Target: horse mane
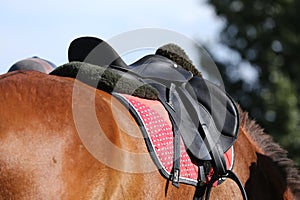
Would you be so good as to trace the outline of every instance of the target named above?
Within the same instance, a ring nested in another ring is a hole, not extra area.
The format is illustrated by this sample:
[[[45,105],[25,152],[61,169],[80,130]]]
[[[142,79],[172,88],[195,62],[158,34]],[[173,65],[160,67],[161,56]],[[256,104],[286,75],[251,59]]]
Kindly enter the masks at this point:
[[[264,132],[263,128],[257,124],[255,120],[249,118],[248,113],[240,110],[240,124],[242,129],[249,134],[252,140],[256,143],[266,156],[270,157],[283,175],[286,182],[292,193],[296,196],[300,195],[300,178],[299,171],[292,160],[288,158],[288,152],[281,147],[276,143],[274,142],[272,137]]]

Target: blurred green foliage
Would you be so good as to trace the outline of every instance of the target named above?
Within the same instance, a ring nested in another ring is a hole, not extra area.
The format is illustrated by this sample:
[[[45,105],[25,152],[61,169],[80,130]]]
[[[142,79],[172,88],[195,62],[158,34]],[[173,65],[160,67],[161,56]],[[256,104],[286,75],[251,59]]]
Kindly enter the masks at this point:
[[[276,142],[280,143],[289,153],[289,157],[295,160],[298,166],[300,166],[300,73],[300,1],[296,0],[242,0],[231,1],[227,0],[207,0],[208,3],[214,7],[216,14],[224,20],[225,24],[220,35],[220,41],[224,47],[231,49],[232,52],[238,53],[240,59],[233,61],[218,59],[214,56],[222,74],[226,89],[243,108],[249,112],[251,117],[255,119],[265,130],[265,131],[273,136]],[[254,70],[258,77],[253,81],[247,81],[247,77],[235,77],[240,74],[235,71],[247,73],[248,70],[249,77]],[[247,62],[251,68],[252,72],[245,67]],[[213,55],[217,52],[209,51]]]

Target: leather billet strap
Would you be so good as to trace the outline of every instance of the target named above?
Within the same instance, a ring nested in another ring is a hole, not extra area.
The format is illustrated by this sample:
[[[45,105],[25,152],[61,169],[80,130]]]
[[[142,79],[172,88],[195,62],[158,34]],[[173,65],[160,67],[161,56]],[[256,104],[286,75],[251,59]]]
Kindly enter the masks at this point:
[[[163,105],[168,112],[173,125],[174,142],[173,143],[173,158],[173,166],[172,175],[171,179],[174,186],[179,187],[180,167],[180,137],[183,135],[179,132],[181,131],[179,126],[182,122],[181,123],[182,118],[180,117],[181,115],[175,112],[180,112],[180,110],[175,110],[174,107],[177,108],[179,103],[178,99],[178,95],[176,91],[172,85],[167,91],[165,87],[159,84],[155,84],[155,87],[160,90],[166,90],[165,92],[159,92],[159,94],[166,94],[164,95],[160,95],[160,100]],[[182,123],[185,125],[192,125],[189,123]]]
[[[175,117],[173,117],[177,115],[171,115],[170,120],[172,121],[173,127],[173,132],[174,136],[173,143],[173,166],[172,175],[171,179],[174,186],[179,187],[180,167],[180,138],[181,136],[179,128],[177,125],[179,119]],[[165,96],[160,96],[160,100],[168,112],[168,113],[172,113],[176,112],[174,109],[174,104],[178,103],[177,102],[177,101],[173,99],[176,98],[176,93],[174,93],[173,88],[171,85],[170,88],[166,90]],[[155,86],[158,87],[158,86],[159,85]]]

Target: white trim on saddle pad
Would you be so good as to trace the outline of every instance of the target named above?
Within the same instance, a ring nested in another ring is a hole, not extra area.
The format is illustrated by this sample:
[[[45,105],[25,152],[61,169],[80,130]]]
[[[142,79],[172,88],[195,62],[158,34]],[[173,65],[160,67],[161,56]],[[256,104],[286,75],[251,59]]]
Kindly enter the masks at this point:
[[[160,101],[156,100],[150,100],[128,95],[127,94],[113,93],[113,95],[121,101],[129,110],[139,125],[145,139],[146,144],[150,154],[154,162],[160,171],[165,177],[165,178],[170,179],[172,173],[174,156],[173,145],[173,131],[172,124],[169,117],[168,113],[163,106]],[[199,180],[198,171],[198,166],[193,163],[185,148],[185,146],[181,137],[180,148],[180,175],[179,182],[188,184],[196,186]],[[234,152],[232,146],[225,154],[227,168],[231,170],[233,166]],[[207,177],[208,182],[211,177]]]

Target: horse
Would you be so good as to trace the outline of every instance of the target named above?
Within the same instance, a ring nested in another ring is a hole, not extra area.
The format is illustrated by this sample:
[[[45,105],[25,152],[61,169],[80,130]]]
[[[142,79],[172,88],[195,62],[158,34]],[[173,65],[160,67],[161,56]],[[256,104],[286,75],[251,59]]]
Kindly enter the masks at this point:
[[[56,68],[56,65],[49,61],[38,57],[36,56],[33,57],[24,59],[17,62],[10,67],[8,71],[9,72],[17,70],[33,70],[38,71],[49,74],[52,70]]]
[[[72,78],[53,76],[34,71],[15,71],[0,76],[0,199],[192,199],[195,192],[195,186],[181,184],[179,188],[173,186],[156,170],[149,154],[140,130],[135,120],[124,106],[115,97],[108,93],[91,87]],[[292,161],[286,157],[287,153],[269,137],[264,131],[240,109],[240,133],[234,146],[235,152],[235,162],[233,170],[240,179],[246,190],[249,199],[295,199],[300,196],[300,178],[297,170]],[[211,199],[241,199],[240,191],[233,181],[226,179],[222,184],[212,189]]]

